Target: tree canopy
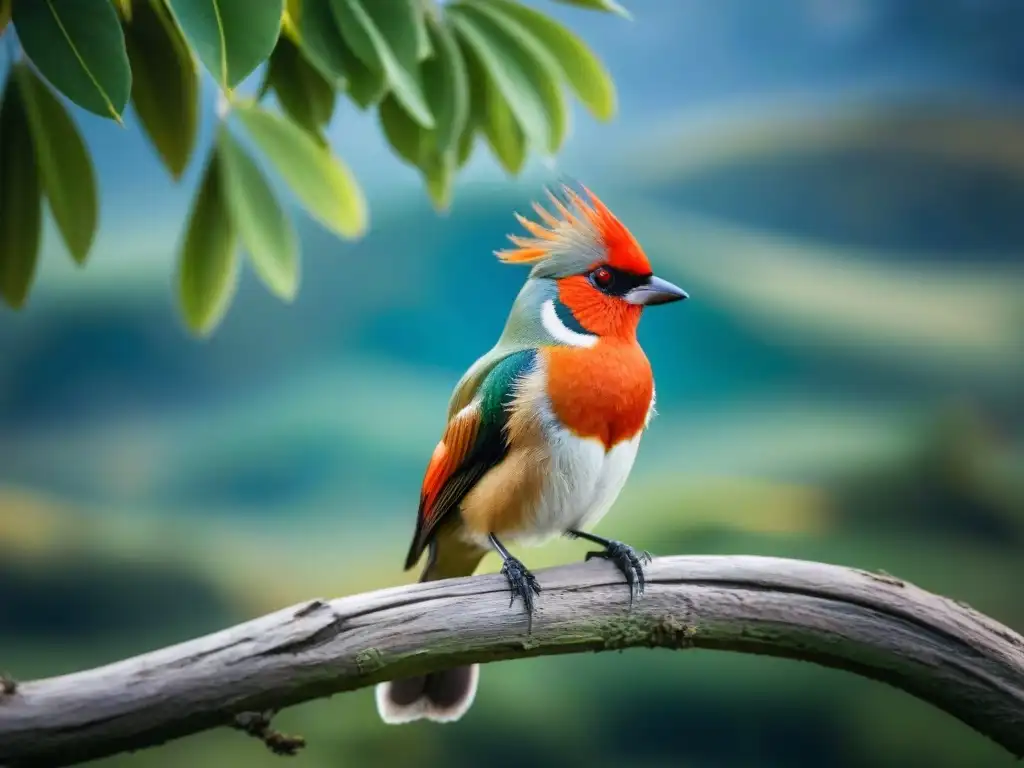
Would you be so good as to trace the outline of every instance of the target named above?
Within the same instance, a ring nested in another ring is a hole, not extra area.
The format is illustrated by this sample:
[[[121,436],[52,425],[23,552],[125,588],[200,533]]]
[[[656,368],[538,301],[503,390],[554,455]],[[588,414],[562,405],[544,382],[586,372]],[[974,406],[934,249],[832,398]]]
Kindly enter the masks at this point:
[[[10,60],[0,102],[0,298],[14,310],[25,306],[38,266],[44,200],[72,259],[86,264],[100,220],[100,196],[92,158],[66,103],[119,123],[129,106],[172,179],[179,182],[196,155],[201,108],[200,81],[204,69],[220,89],[215,138],[206,154],[177,255],[178,306],[192,334],[212,334],[231,303],[244,254],[265,287],[284,302],[293,300],[299,288],[300,245],[296,231],[257,155],[263,158],[312,218],[343,239],[359,238],[368,226],[367,204],[357,178],[330,146],[325,133],[341,94],[362,110],[374,110],[393,153],[418,170],[433,205],[440,211],[451,205],[453,181],[481,138],[508,175],[518,175],[530,153],[558,154],[567,136],[568,91],[598,120],[609,120],[616,112],[616,88],[602,63],[579,36],[546,13],[514,0],[260,0],[97,0],[87,5],[73,0],[0,0],[0,43]],[[629,17],[614,0],[551,0],[562,4]],[[258,71],[256,88],[240,86]]]

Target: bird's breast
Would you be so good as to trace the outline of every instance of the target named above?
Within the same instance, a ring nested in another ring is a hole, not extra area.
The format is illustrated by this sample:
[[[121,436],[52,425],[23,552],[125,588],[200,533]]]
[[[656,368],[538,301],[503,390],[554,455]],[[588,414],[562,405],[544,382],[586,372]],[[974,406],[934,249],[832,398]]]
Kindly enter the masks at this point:
[[[591,348],[569,347],[550,347],[542,350],[546,375],[546,392],[552,414],[564,428],[577,437],[601,441],[606,452],[622,442],[632,440],[642,431],[647,422],[652,403],[654,388],[651,366],[641,347],[635,342],[602,340]]]

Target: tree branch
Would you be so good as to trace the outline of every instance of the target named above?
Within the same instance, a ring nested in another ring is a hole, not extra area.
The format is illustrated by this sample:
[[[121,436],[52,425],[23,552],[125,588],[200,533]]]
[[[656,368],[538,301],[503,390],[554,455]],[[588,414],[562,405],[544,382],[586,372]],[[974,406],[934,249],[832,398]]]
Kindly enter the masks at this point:
[[[1024,638],[960,603],[932,594],[890,576],[816,563],[766,557],[661,557],[648,567],[648,592],[629,609],[628,590],[612,565],[592,561],[538,572],[543,589],[530,636],[519,604],[509,609],[507,584],[500,574],[399,587],[330,601],[314,600],[208,636],[89,671],[24,683],[0,700],[0,763],[8,767],[65,765],[153,745],[210,728],[234,724],[242,712],[270,712],[305,701],[399,677],[468,663],[632,647],[708,648],[804,659],[890,683],[948,712],[1018,756],[1024,756]]]

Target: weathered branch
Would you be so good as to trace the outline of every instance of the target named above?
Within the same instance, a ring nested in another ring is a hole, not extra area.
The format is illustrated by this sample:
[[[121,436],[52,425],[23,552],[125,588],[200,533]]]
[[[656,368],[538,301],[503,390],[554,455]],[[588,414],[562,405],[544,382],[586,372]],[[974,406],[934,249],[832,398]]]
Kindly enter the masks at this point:
[[[314,600],[205,637],[89,671],[20,684],[14,692],[0,698],[0,764],[7,766],[63,765],[148,746],[236,721],[238,713],[273,711],[308,700],[390,679],[465,663],[631,647],[706,648],[805,659],[890,683],[948,712],[1018,756],[1024,756],[1024,638],[970,608],[888,576],[810,562],[744,556],[658,558],[649,567],[648,592],[629,609],[627,589],[611,564],[594,562],[549,569],[537,574],[543,589],[530,636],[519,604],[510,610],[505,579],[497,574],[396,588],[329,601]]]

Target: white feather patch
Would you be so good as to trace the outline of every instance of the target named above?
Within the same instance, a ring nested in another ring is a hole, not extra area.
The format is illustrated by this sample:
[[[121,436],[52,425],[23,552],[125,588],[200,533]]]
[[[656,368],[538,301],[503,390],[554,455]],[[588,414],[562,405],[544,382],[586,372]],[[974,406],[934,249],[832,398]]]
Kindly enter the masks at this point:
[[[423,719],[439,723],[445,723],[457,721],[465,714],[474,702],[479,683],[479,664],[474,664],[470,666],[471,674],[468,693],[453,706],[448,708],[440,707],[424,696],[419,698],[408,706],[398,706],[389,698],[387,689],[390,684],[389,682],[378,684],[375,688],[375,699],[379,715],[386,724],[404,724]]]
[[[599,338],[595,335],[578,333],[567,327],[558,316],[552,299],[548,299],[541,307],[541,318],[544,329],[558,342],[572,346],[589,348],[594,346]]]
[[[645,430],[649,426],[651,421],[657,413],[656,408],[656,390],[652,383],[652,392],[650,404],[645,419],[644,426]]]

